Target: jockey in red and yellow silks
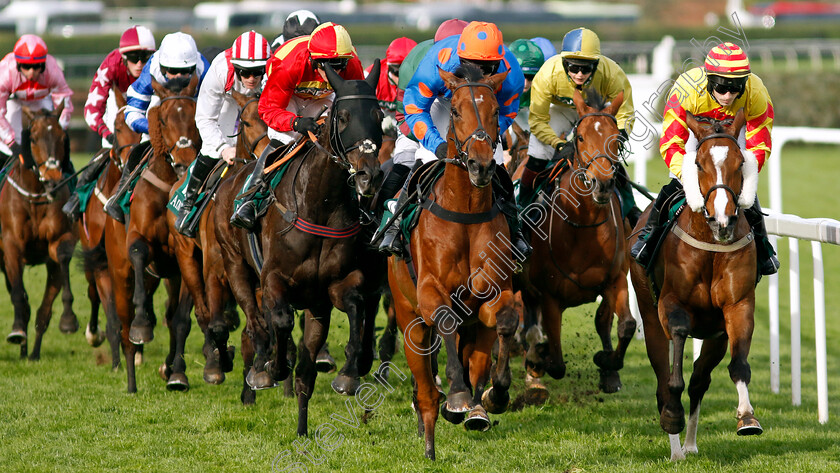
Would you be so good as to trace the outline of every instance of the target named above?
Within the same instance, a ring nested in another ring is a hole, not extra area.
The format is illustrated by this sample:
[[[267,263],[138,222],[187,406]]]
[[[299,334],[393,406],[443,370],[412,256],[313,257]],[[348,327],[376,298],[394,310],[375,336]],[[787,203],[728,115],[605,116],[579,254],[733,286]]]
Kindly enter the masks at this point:
[[[703,67],[694,68],[682,74],[673,85],[666,101],[663,123],[663,134],[660,141],[660,151],[674,179],[663,187],[655,201],[646,225],[641,231],[638,240],[631,249],[631,256],[645,269],[652,263],[653,251],[667,226],[659,225],[659,213],[668,211],[664,206],[674,194],[682,188],[683,163],[686,155],[696,153],[697,141],[686,125],[686,114],[690,113],[700,119],[723,121],[732,119],[740,109],[744,110],[746,124],[741,130],[738,142],[746,158],[755,160],[754,176],[745,175],[744,179],[757,181],[758,173],[769,156],[772,147],[771,134],[774,112],[769,94],[760,78],[751,72],[748,59],[744,51],[737,45],[727,42],[714,47],[707,56]],[[755,235],[758,271],[762,275],[775,274],[781,266],[768,239],[760,206],[757,197],[751,207],[744,209],[744,214]]]

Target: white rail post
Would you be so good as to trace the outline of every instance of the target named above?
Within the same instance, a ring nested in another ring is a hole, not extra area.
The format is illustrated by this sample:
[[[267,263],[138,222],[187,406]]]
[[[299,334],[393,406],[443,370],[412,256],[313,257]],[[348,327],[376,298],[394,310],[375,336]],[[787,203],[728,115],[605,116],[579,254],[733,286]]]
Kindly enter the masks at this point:
[[[818,406],[818,419],[821,424],[828,423],[828,407],[827,364],[826,339],[824,275],[821,243],[817,241],[811,241],[814,264],[814,294],[815,324],[815,343],[816,359]]]
[[[792,403],[795,407],[801,405],[801,312],[799,250],[799,240],[795,238],[789,238],[789,257],[788,262],[790,269],[790,326],[791,348],[790,360],[791,368],[791,389]]]

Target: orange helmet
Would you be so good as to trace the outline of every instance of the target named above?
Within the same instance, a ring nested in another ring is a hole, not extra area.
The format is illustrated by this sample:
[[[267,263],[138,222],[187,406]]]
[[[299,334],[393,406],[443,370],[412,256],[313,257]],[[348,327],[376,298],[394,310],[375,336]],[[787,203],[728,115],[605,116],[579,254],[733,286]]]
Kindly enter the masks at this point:
[[[504,49],[502,33],[495,24],[484,22],[473,21],[466,26],[460,36],[457,47],[457,53],[460,58],[464,59],[480,61],[500,61],[504,56]]]
[[[45,42],[38,36],[31,34],[23,34],[16,43],[13,50],[16,62],[19,64],[40,64],[45,63],[48,52]]]
[[[346,29],[342,26],[330,22],[326,22],[315,28],[310,36],[308,47],[311,57],[315,59],[350,58],[353,56],[353,48],[350,36]]]

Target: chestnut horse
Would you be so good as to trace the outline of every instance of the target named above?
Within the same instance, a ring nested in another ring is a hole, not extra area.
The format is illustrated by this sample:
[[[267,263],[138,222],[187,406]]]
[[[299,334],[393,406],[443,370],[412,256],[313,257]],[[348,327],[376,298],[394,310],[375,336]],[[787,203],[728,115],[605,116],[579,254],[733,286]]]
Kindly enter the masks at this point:
[[[152,149],[147,155],[148,163],[134,189],[130,211],[125,226],[113,219],[108,219],[105,231],[105,244],[117,312],[122,324],[122,343],[126,359],[133,359],[137,346],[153,340],[154,316],[152,309],[152,296],[159,278],[167,278],[169,296],[165,315],[170,333],[170,351],[164,364],[160,366],[159,373],[167,382],[167,389],[184,391],[189,389],[183,352],[186,339],[191,327],[190,313],[193,299],[182,285],[165,215],[170,187],[196,157],[200,146],[200,139],[194,120],[196,102],[194,97],[198,82],[197,76],[193,75],[190,83],[180,91],[170,90],[154,81],[152,85],[161,102],[147,111]],[[134,363],[127,363],[128,392],[136,392]]]
[[[174,240],[175,253],[184,283],[193,297],[197,322],[205,336],[203,349],[206,360],[203,377],[206,383],[221,384],[225,379],[225,373],[233,369],[232,347],[228,348],[229,332],[236,328],[229,323],[229,319],[239,320],[236,305],[225,271],[220,248],[215,234],[214,199],[208,199],[196,232],[196,238],[189,238],[179,233],[174,226],[177,216],[170,212],[167,217],[171,236]],[[221,179],[234,174],[246,162],[255,160],[268,144],[267,126],[258,115],[258,97],[252,98],[232,90],[231,95],[240,107],[236,163],[222,171]],[[170,200],[186,178],[186,174],[174,184]],[[251,345],[246,331],[242,332],[242,346]],[[220,160],[219,166],[227,166]],[[204,190],[212,193],[212,188]]]
[[[435,459],[434,429],[438,415],[440,393],[435,383],[431,356],[441,339],[434,334],[435,330],[442,336],[447,352],[446,375],[451,386],[441,413],[452,423],[461,423],[467,414],[466,428],[474,430],[488,430],[491,424],[486,412],[501,413],[508,407],[510,382],[509,349],[519,318],[514,308],[511,275],[515,266],[512,256],[508,225],[493,198],[491,182],[497,170],[493,157],[499,136],[498,118],[499,108],[495,94],[508,73],[502,73],[484,79],[477,68],[461,67],[455,75],[440,69],[439,74],[451,91],[451,125],[447,136],[448,157],[442,177],[434,184],[430,201],[445,210],[435,209],[421,213],[418,224],[412,231],[410,250],[416,271],[416,286],[405,260],[389,257],[389,280],[399,324],[404,336],[405,355],[415,380],[413,403],[418,416],[418,433],[425,433],[425,456]],[[491,352],[495,339],[499,339],[499,356],[492,374],[492,386],[484,391],[491,374]]]
[[[748,208],[754,203],[758,178],[758,164],[751,152],[741,152],[737,138],[746,121],[741,109],[728,127],[716,122],[710,127],[699,122],[689,113],[685,123],[698,139],[697,152],[685,154],[682,176],[688,211],[680,212],[648,274],[633,261],[631,274],[643,320],[647,353],[657,378],[656,395],[661,427],[670,436],[671,460],[684,459],[686,453],[698,453],[696,441],[701,401],[711,382],[711,372],[725,356],[728,343],[731,351],[729,373],[738,393],[737,430],[738,435],[757,435],[763,432],[750,403],[748,389],[751,372],[747,359],[754,327],[756,268],[756,250],[749,224],[741,209]],[[688,336],[704,340],[689,383],[690,411],[684,446],[680,446],[680,433],[685,427],[685,414],[680,398],[685,386],[682,367],[685,343]],[[637,232],[644,226],[649,209],[635,227]],[[651,284],[661,289],[657,300],[649,288]],[[674,349],[669,368],[669,341]]]
[[[246,315],[246,327],[253,344],[253,353],[243,352],[247,385],[256,390],[274,387],[289,375],[291,368],[287,361],[287,348],[294,323],[294,309],[306,309],[303,342],[298,348],[299,357],[295,374],[295,389],[298,399],[298,435],[307,435],[308,404],[313,392],[316,375],[315,358],[326,340],[333,306],[348,314],[350,338],[345,350],[347,361],[332,385],[337,391],[352,395],[359,384],[358,378],[370,370],[373,358],[372,324],[364,324],[363,276],[358,266],[357,244],[360,214],[358,196],[374,196],[382,180],[377,155],[382,142],[382,113],[374,94],[379,66],[378,60],[366,81],[344,80],[328,66],[327,78],[336,95],[325,128],[317,142],[294,157],[285,176],[272,192],[275,200],[252,233],[264,257],[262,265],[252,254],[248,231],[230,225],[235,198],[255,167],[249,164],[231,179],[223,181],[216,195],[215,218],[217,236],[234,296]],[[243,403],[255,403],[255,394],[243,392]],[[261,291],[261,308],[256,295],[259,287]]]
[[[547,341],[529,345],[526,364],[530,394],[544,399],[547,393],[539,380],[546,372],[556,379],[564,378],[566,370],[561,343],[563,312],[567,309],[602,298],[595,315],[595,327],[602,344],[602,350],[595,355],[594,360],[599,369],[601,390],[610,394],[618,391],[621,386],[618,370],[622,368],[625,354],[636,328],[629,306],[627,275],[629,269],[626,238],[630,226],[621,217],[621,205],[615,190],[616,175],[615,170],[619,155],[618,129],[615,114],[623,102],[623,91],[607,106],[599,94],[589,90],[586,104],[580,91],[576,90],[573,99],[579,117],[574,127],[574,156],[570,159],[569,168],[547,185],[545,204],[533,203],[523,211],[534,218],[525,220],[531,227],[534,252],[523,274],[523,302],[527,311],[541,313],[541,322]],[[618,345],[614,350],[611,339],[613,313],[618,315]]]
[[[29,136],[29,142],[22,143],[23,153],[29,153],[35,165],[34,169],[26,166],[23,157],[8,164],[5,184],[0,192],[0,260],[15,313],[12,331],[7,337],[8,343],[19,344],[21,359],[27,355],[27,333],[31,310],[23,283],[23,270],[25,265],[47,264],[47,275],[45,294],[36,315],[36,336],[30,359],[38,361],[43,336],[51,319],[53,302],[61,290],[64,309],[58,328],[64,333],[75,333],[78,329],[78,321],[72,309],[73,296],[70,285],[69,265],[78,236],[74,226],[60,209],[70,196],[68,180],[63,178],[63,170],[67,169],[70,157],[67,153],[67,135],[58,121],[63,109],[63,103],[54,111],[45,110],[33,111],[26,107],[22,107],[22,127]]]
[[[100,303],[104,310],[107,322],[107,333],[112,355],[112,366],[115,370],[120,364],[120,322],[114,305],[112,285],[105,254],[104,241],[104,228],[108,217],[104,210],[105,203],[112,193],[120,178],[122,168],[127,160],[132,146],[140,142],[141,135],[135,132],[126,124],[123,112],[126,102],[124,95],[118,92],[115,97],[118,110],[115,119],[114,132],[115,140],[113,148],[104,148],[99,154],[99,158],[108,160],[105,169],[98,178],[84,212],[78,223],[81,247],[83,251],[85,267],[85,274],[88,284],[88,296],[91,306],[91,315],[86,330],[86,339],[91,346],[99,346],[103,341],[104,336],[98,322]]]

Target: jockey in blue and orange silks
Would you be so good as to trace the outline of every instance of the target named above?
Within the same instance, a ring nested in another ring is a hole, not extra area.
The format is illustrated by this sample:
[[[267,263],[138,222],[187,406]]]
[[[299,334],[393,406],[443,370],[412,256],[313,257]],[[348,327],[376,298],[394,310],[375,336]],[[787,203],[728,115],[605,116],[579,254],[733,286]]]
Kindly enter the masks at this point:
[[[453,35],[436,42],[424,56],[406,89],[403,102],[408,129],[421,146],[416,152],[415,170],[421,163],[445,158],[448,146],[440,130],[448,130],[451,92],[439,74],[438,69],[454,72],[463,64],[470,64],[480,69],[485,77],[498,73],[509,72],[496,94],[499,105],[499,134],[503,133],[511,125],[519,109],[519,99],[524,87],[524,76],[513,53],[504,45],[502,34],[494,23],[472,22],[466,26],[460,35]],[[517,250],[526,257],[531,251],[521,234],[515,203],[511,195],[502,199],[502,210],[508,218],[511,228],[511,236]],[[396,220],[386,231],[379,249],[395,254],[401,254],[403,250],[398,238],[399,228]],[[497,165],[503,163],[502,146],[496,146],[494,156]],[[400,209],[408,197],[408,192],[404,188],[395,207]]]

